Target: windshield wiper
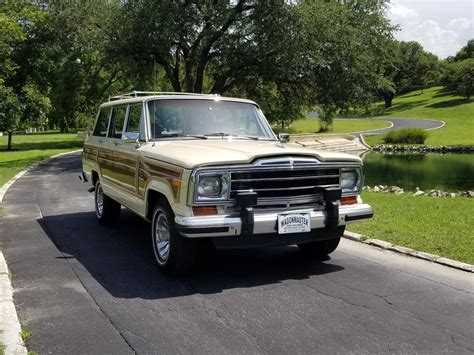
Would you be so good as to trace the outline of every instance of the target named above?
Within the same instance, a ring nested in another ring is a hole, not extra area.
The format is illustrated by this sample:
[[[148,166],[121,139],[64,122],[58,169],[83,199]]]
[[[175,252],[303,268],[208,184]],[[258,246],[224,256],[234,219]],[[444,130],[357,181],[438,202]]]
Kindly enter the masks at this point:
[[[259,140],[259,138],[254,136],[240,135],[232,134],[228,133],[217,132],[213,133],[205,134],[205,136],[210,136],[225,137],[229,137],[244,138],[254,140]]]
[[[172,134],[162,134],[161,137],[157,137],[160,138],[177,137],[187,137],[200,139],[204,139],[204,140],[208,139],[206,136],[202,135],[198,135],[180,134],[174,133]]]

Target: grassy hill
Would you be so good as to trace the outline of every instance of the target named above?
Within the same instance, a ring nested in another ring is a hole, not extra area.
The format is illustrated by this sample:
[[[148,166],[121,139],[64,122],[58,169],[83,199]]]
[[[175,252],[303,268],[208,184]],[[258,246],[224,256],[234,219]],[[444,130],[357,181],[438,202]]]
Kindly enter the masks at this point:
[[[446,125],[440,129],[430,131],[426,144],[431,145],[474,145],[474,99],[468,100],[452,92],[446,91],[441,86],[428,89],[414,91],[394,99],[392,108],[386,109],[381,105],[382,112],[375,117],[392,118],[407,118],[432,119],[445,121]],[[367,142],[371,144],[377,143],[382,137],[368,137]]]

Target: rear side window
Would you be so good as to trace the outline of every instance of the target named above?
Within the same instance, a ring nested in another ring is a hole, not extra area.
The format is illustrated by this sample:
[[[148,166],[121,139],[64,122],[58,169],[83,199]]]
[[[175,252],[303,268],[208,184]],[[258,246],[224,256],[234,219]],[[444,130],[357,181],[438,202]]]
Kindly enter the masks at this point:
[[[111,138],[119,138],[119,140],[122,136],[126,113],[126,106],[122,106],[118,107],[114,107],[112,113],[111,124],[110,124],[108,137]]]
[[[105,137],[107,135],[107,131],[109,120],[109,119],[111,108],[102,108],[99,113],[99,116],[96,125],[94,129],[93,136]]]
[[[129,116],[127,124],[126,132],[140,133],[139,134],[139,139],[141,140],[145,140],[144,123],[144,121],[142,111],[142,105],[140,104],[138,105],[131,105],[129,108]]]

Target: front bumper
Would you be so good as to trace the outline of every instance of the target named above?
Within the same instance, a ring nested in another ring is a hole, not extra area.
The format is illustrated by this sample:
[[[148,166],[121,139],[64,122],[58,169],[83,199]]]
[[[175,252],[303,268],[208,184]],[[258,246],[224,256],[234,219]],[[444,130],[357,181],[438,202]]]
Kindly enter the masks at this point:
[[[243,224],[241,214],[236,213],[232,214],[191,217],[176,216],[175,221],[177,228],[181,235],[190,238],[239,236],[242,234],[242,228]],[[332,227],[342,226],[369,219],[373,216],[373,210],[369,204],[355,204],[353,205],[345,205],[339,206],[339,212],[337,218],[337,226]],[[257,235],[277,234],[277,225],[278,215],[282,213],[287,213],[291,211],[271,212],[266,212],[255,210],[253,214],[253,229],[252,234]],[[327,228],[328,224],[328,212],[325,210],[317,210],[309,208],[304,209],[292,210],[291,213],[310,213],[312,230]]]

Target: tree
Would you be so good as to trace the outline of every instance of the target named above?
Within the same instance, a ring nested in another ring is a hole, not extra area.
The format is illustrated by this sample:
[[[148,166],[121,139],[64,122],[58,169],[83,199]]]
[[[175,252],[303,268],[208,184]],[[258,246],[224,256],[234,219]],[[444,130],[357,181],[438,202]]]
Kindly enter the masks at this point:
[[[8,141],[7,150],[12,150],[12,137],[13,133],[18,126],[20,121],[21,113],[21,106],[17,96],[13,91],[11,87],[5,86],[3,80],[0,79],[0,131],[6,131],[8,135]]]
[[[474,93],[474,58],[470,58],[462,61],[462,62],[457,63],[457,84],[456,86],[458,93],[464,96],[469,100]]]
[[[2,25],[0,29],[0,129],[8,133],[8,150],[12,149],[12,136],[16,129],[27,127],[34,122],[38,123],[44,121],[49,107],[49,101],[42,90],[33,82],[28,69],[30,64],[36,58],[25,55],[24,51],[30,38],[34,37],[37,22],[41,15],[40,11],[28,1],[21,0],[13,2],[5,1],[0,4],[0,21]]]
[[[126,1],[115,23],[119,25],[113,33],[110,50],[113,56],[135,62],[140,69],[145,64],[156,63],[162,67],[174,91],[203,92],[249,96],[255,99],[263,99],[262,105],[274,120],[289,119],[301,114],[302,108],[320,104],[328,114],[347,107],[354,103],[369,100],[369,92],[380,75],[373,72],[373,66],[383,53],[383,44],[393,29],[384,15],[386,1],[367,0],[331,2],[319,0],[294,2],[241,0],[233,2],[170,1]]]
[[[390,50],[391,56],[386,57],[386,61],[381,64],[384,79],[379,81],[377,88],[378,90],[378,95],[384,99],[386,108],[391,107],[393,98],[397,95],[405,93],[416,88],[423,88],[429,85],[437,85],[441,80],[441,73],[438,58],[433,54],[425,51],[419,42],[403,42],[393,41],[390,45]]]
[[[470,39],[464,47],[459,51],[458,51],[453,59],[455,61],[462,61],[470,58],[474,58],[474,39]]]

